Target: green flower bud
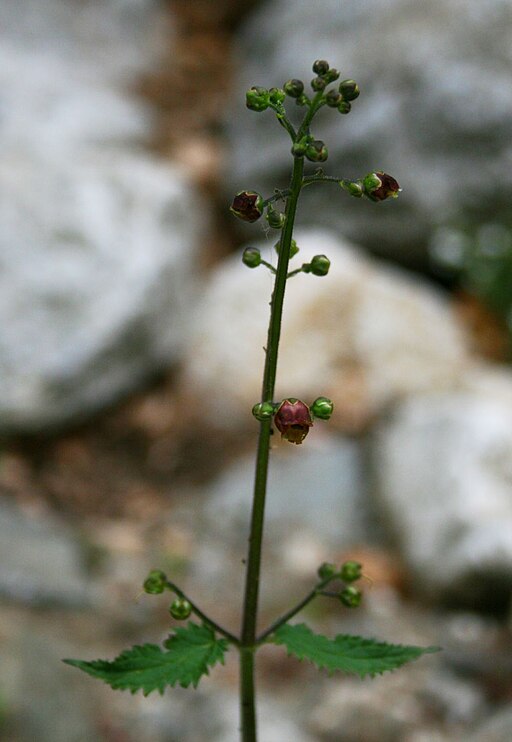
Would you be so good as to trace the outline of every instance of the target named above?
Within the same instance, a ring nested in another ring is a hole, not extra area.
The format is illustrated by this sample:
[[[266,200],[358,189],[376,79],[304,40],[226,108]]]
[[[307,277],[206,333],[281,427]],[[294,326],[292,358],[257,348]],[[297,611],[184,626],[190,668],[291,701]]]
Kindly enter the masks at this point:
[[[299,248],[296,242],[292,237],[290,245],[289,258],[290,259],[291,259],[299,252]],[[280,247],[280,243],[279,241],[275,243],[274,248],[275,249],[277,254],[279,255]]]
[[[377,171],[367,175],[362,182],[364,193],[369,199],[375,202],[383,201],[389,198],[396,198],[401,190],[397,181],[391,176],[381,171]]]
[[[294,398],[289,398],[282,401],[277,410],[274,417],[274,422],[283,439],[288,440],[290,443],[301,444],[308,433],[310,428],[313,424],[309,408],[306,404],[301,401]]]
[[[323,162],[327,159],[328,155],[328,151],[323,141],[319,140],[314,140],[308,144],[305,155],[307,159],[313,162]]]
[[[292,145],[291,152],[294,157],[304,157],[307,149],[308,143],[303,139],[297,142]]]
[[[334,406],[333,402],[329,399],[325,397],[318,397],[313,403],[310,408],[313,416],[323,420],[328,420],[331,416],[333,412]]]
[[[341,579],[346,582],[353,582],[360,579],[362,575],[362,566],[359,562],[355,561],[348,561],[343,563],[341,567]]]
[[[350,112],[351,108],[351,104],[347,101],[342,99],[340,103],[338,105],[338,111],[342,114],[347,114]]]
[[[190,603],[186,599],[178,597],[174,600],[169,609],[169,612],[174,619],[179,620],[184,620],[188,618],[192,612],[192,608]]]
[[[254,268],[258,267],[261,263],[261,258],[260,249],[253,247],[248,247],[244,249],[242,256],[242,261],[246,266],[250,268]]]
[[[330,90],[325,97],[326,104],[330,107],[337,108],[342,101],[342,97],[340,93],[335,90]]]
[[[354,608],[358,607],[361,603],[362,599],[362,592],[357,588],[351,585],[344,588],[339,595],[339,599],[343,605],[349,608]]]
[[[252,409],[252,414],[258,421],[262,422],[269,419],[273,416],[275,410],[275,406],[270,402],[261,402],[254,405]]]
[[[296,104],[299,106],[303,106],[307,104],[308,103],[308,99],[306,95],[305,94],[301,94],[296,100]]]
[[[362,197],[364,190],[361,181],[343,180],[339,182],[341,187],[345,190],[352,196],[358,198]]]
[[[284,226],[285,216],[280,212],[279,212],[272,207],[270,204],[267,209],[266,215],[266,219],[270,227],[276,229],[280,229]]]
[[[316,60],[312,67],[314,73],[318,75],[325,75],[329,70],[329,63],[324,60]]]
[[[356,82],[349,79],[341,81],[338,88],[345,101],[351,101],[356,99],[360,95],[360,90]]]
[[[275,105],[279,105],[282,104],[286,96],[285,91],[280,88],[276,88],[274,87],[269,90],[269,101]]]
[[[149,572],[148,576],[143,584],[143,588],[146,593],[151,594],[159,594],[163,593],[167,586],[167,579],[166,574],[159,570],[153,570]]]
[[[326,85],[326,81],[321,77],[315,77],[311,82],[311,86],[312,88],[315,92],[320,91],[325,89]]]
[[[324,78],[328,84],[332,82],[333,82],[339,78],[340,74],[338,70],[334,68],[332,68],[328,70],[328,71],[324,76]]]
[[[303,94],[304,88],[304,84],[301,80],[295,79],[291,79],[284,84],[283,88],[286,95],[293,98],[299,98]]]
[[[318,569],[317,573],[320,579],[323,580],[334,576],[338,571],[335,564],[324,562]]]
[[[253,222],[259,219],[263,213],[263,198],[259,193],[250,191],[242,191],[237,194],[233,200],[230,210],[237,217],[244,221]]]
[[[324,276],[328,274],[330,266],[330,260],[324,255],[315,255],[312,259],[310,263],[310,272],[317,276]]]
[[[246,106],[251,110],[258,111],[258,112],[266,110],[269,105],[269,91],[265,88],[255,86],[246,92]]]

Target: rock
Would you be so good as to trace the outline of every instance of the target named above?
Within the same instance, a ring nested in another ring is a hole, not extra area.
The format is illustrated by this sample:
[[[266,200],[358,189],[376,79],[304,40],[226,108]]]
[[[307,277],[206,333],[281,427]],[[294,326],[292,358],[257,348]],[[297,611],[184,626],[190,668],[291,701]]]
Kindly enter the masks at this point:
[[[0,431],[29,433],[83,419],[112,402],[176,360],[184,340],[188,307],[194,296],[194,270],[202,229],[204,208],[180,171],[157,162],[139,146],[150,131],[150,110],[128,96],[127,85],[153,61],[158,44],[147,38],[156,20],[158,4],[152,0],[87,0],[73,8],[64,0],[26,0],[22,19],[9,2],[2,1],[0,85],[2,92],[0,186],[4,195],[0,212],[0,249],[2,257],[0,324]]]
[[[489,610],[507,608],[512,586],[512,416],[511,388],[512,381],[509,377],[509,395],[500,397],[490,395],[484,383],[480,384],[480,394],[474,387],[454,393],[425,394],[398,404],[389,420],[381,425],[372,442],[372,464],[377,490],[392,527],[402,546],[404,555],[415,574],[417,586],[434,594],[455,597],[460,601]]]
[[[396,203],[379,206],[346,198],[335,186],[324,185],[309,189],[305,198],[310,208],[302,210],[298,218],[330,224],[346,236],[379,252],[393,248],[408,262],[429,237],[434,226],[447,220],[465,223],[470,211],[484,219],[508,221],[509,204],[502,194],[512,186],[511,170],[503,164],[510,160],[509,112],[512,105],[512,92],[508,72],[512,42],[512,6],[499,0],[427,0],[419,4],[414,0],[382,2],[375,0],[354,4],[330,0],[316,5],[312,14],[309,0],[280,0],[257,8],[239,32],[235,103],[229,126],[233,150],[229,169],[234,192],[246,187],[270,194],[275,187],[286,187],[291,165],[287,137],[271,113],[244,112],[245,91],[253,85],[280,86],[290,77],[303,78],[309,91],[312,61],[321,56],[341,71],[341,78],[354,78],[362,90],[349,115],[341,117],[333,110],[322,111],[313,125],[315,135],[326,141],[330,155],[325,171],[341,177],[359,177],[379,168],[395,176],[405,191]],[[287,111],[296,120],[295,105],[290,101]]]
[[[445,300],[435,290],[397,270],[390,270],[364,258],[352,247],[327,231],[307,230],[297,232],[297,241],[301,251],[295,261],[306,261],[315,254],[326,253],[331,260],[331,270],[326,277],[298,274],[287,285],[275,400],[292,395],[311,403],[319,394],[331,397],[335,404],[334,424],[346,430],[360,429],[394,400],[413,393],[455,388],[467,361],[465,339]],[[272,289],[272,278],[264,268],[248,270],[237,255],[224,261],[212,275],[199,303],[189,337],[182,381],[193,401],[187,409],[200,415],[200,425],[235,430],[247,425],[248,413],[260,394],[268,319],[268,303]],[[260,245],[264,257],[272,261],[271,241]]]
[[[6,502],[0,502],[0,596],[32,606],[37,605],[84,606],[90,603],[91,595],[83,561],[83,557],[75,537],[65,526],[56,519],[48,516],[29,516],[18,510]]]

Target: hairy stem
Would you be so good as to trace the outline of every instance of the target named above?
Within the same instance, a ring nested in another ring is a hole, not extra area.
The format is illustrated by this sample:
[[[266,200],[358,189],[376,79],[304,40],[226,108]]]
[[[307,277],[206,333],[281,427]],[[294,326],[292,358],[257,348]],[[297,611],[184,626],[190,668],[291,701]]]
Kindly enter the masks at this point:
[[[240,666],[242,738],[243,742],[255,742],[256,737],[255,689],[254,684],[254,653],[256,642],[256,630],[265,504],[271,430],[271,420],[260,422],[260,429],[258,445],[248,552],[241,636]],[[295,158],[290,186],[290,191],[286,201],[284,226],[281,233],[278,264],[272,297],[261,399],[262,402],[273,402],[283,306],[295,212],[301,188],[304,164],[302,158]]]

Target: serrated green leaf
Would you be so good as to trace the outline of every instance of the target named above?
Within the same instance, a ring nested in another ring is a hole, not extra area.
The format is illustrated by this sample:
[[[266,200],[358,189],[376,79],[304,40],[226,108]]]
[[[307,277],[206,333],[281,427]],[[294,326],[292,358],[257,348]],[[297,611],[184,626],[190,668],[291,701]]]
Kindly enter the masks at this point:
[[[296,656],[299,660],[308,659],[320,669],[326,669],[329,674],[339,671],[363,677],[367,675],[373,676],[399,667],[427,653],[439,651],[438,647],[423,647],[390,644],[357,636],[339,635],[332,639],[319,634],[314,634],[310,628],[304,624],[292,625],[284,624],[269,638],[269,642],[285,646],[290,654]]]
[[[148,644],[133,647],[123,652],[112,661],[98,660],[89,662],[80,660],[68,659],[63,661],[80,669],[92,676],[101,679],[114,689],[129,690],[133,693],[141,689],[146,696],[156,689],[162,694],[166,686],[180,685],[185,688],[192,684],[196,688],[200,678],[208,673],[210,667],[219,662],[223,663],[228,644],[225,639],[217,639],[213,631],[206,626],[190,622],[186,627],[177,628],[164,643],[165,651],[158,645]]]

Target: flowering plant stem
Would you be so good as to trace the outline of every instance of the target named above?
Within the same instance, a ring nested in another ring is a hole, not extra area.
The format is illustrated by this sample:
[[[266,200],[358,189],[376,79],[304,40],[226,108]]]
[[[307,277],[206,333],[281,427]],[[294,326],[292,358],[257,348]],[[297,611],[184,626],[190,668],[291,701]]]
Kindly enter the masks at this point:
[[[243,742],[256,742],[255,690],[254,677],[254,654],[256,643],[256,630],[265,506],[272,421],[268,419],[261,422],[258,445],[247,563],[240,649],[240,681],[242,738]],[[262,402],[272,402],[274,393],[283,307],[295,213],[302,183],[304,162],[302,158],[295,158],[292,173],[289,195],[286,202],[284,227],[281,233],[278,263],[271,303],[271,308],[262,391]]]

